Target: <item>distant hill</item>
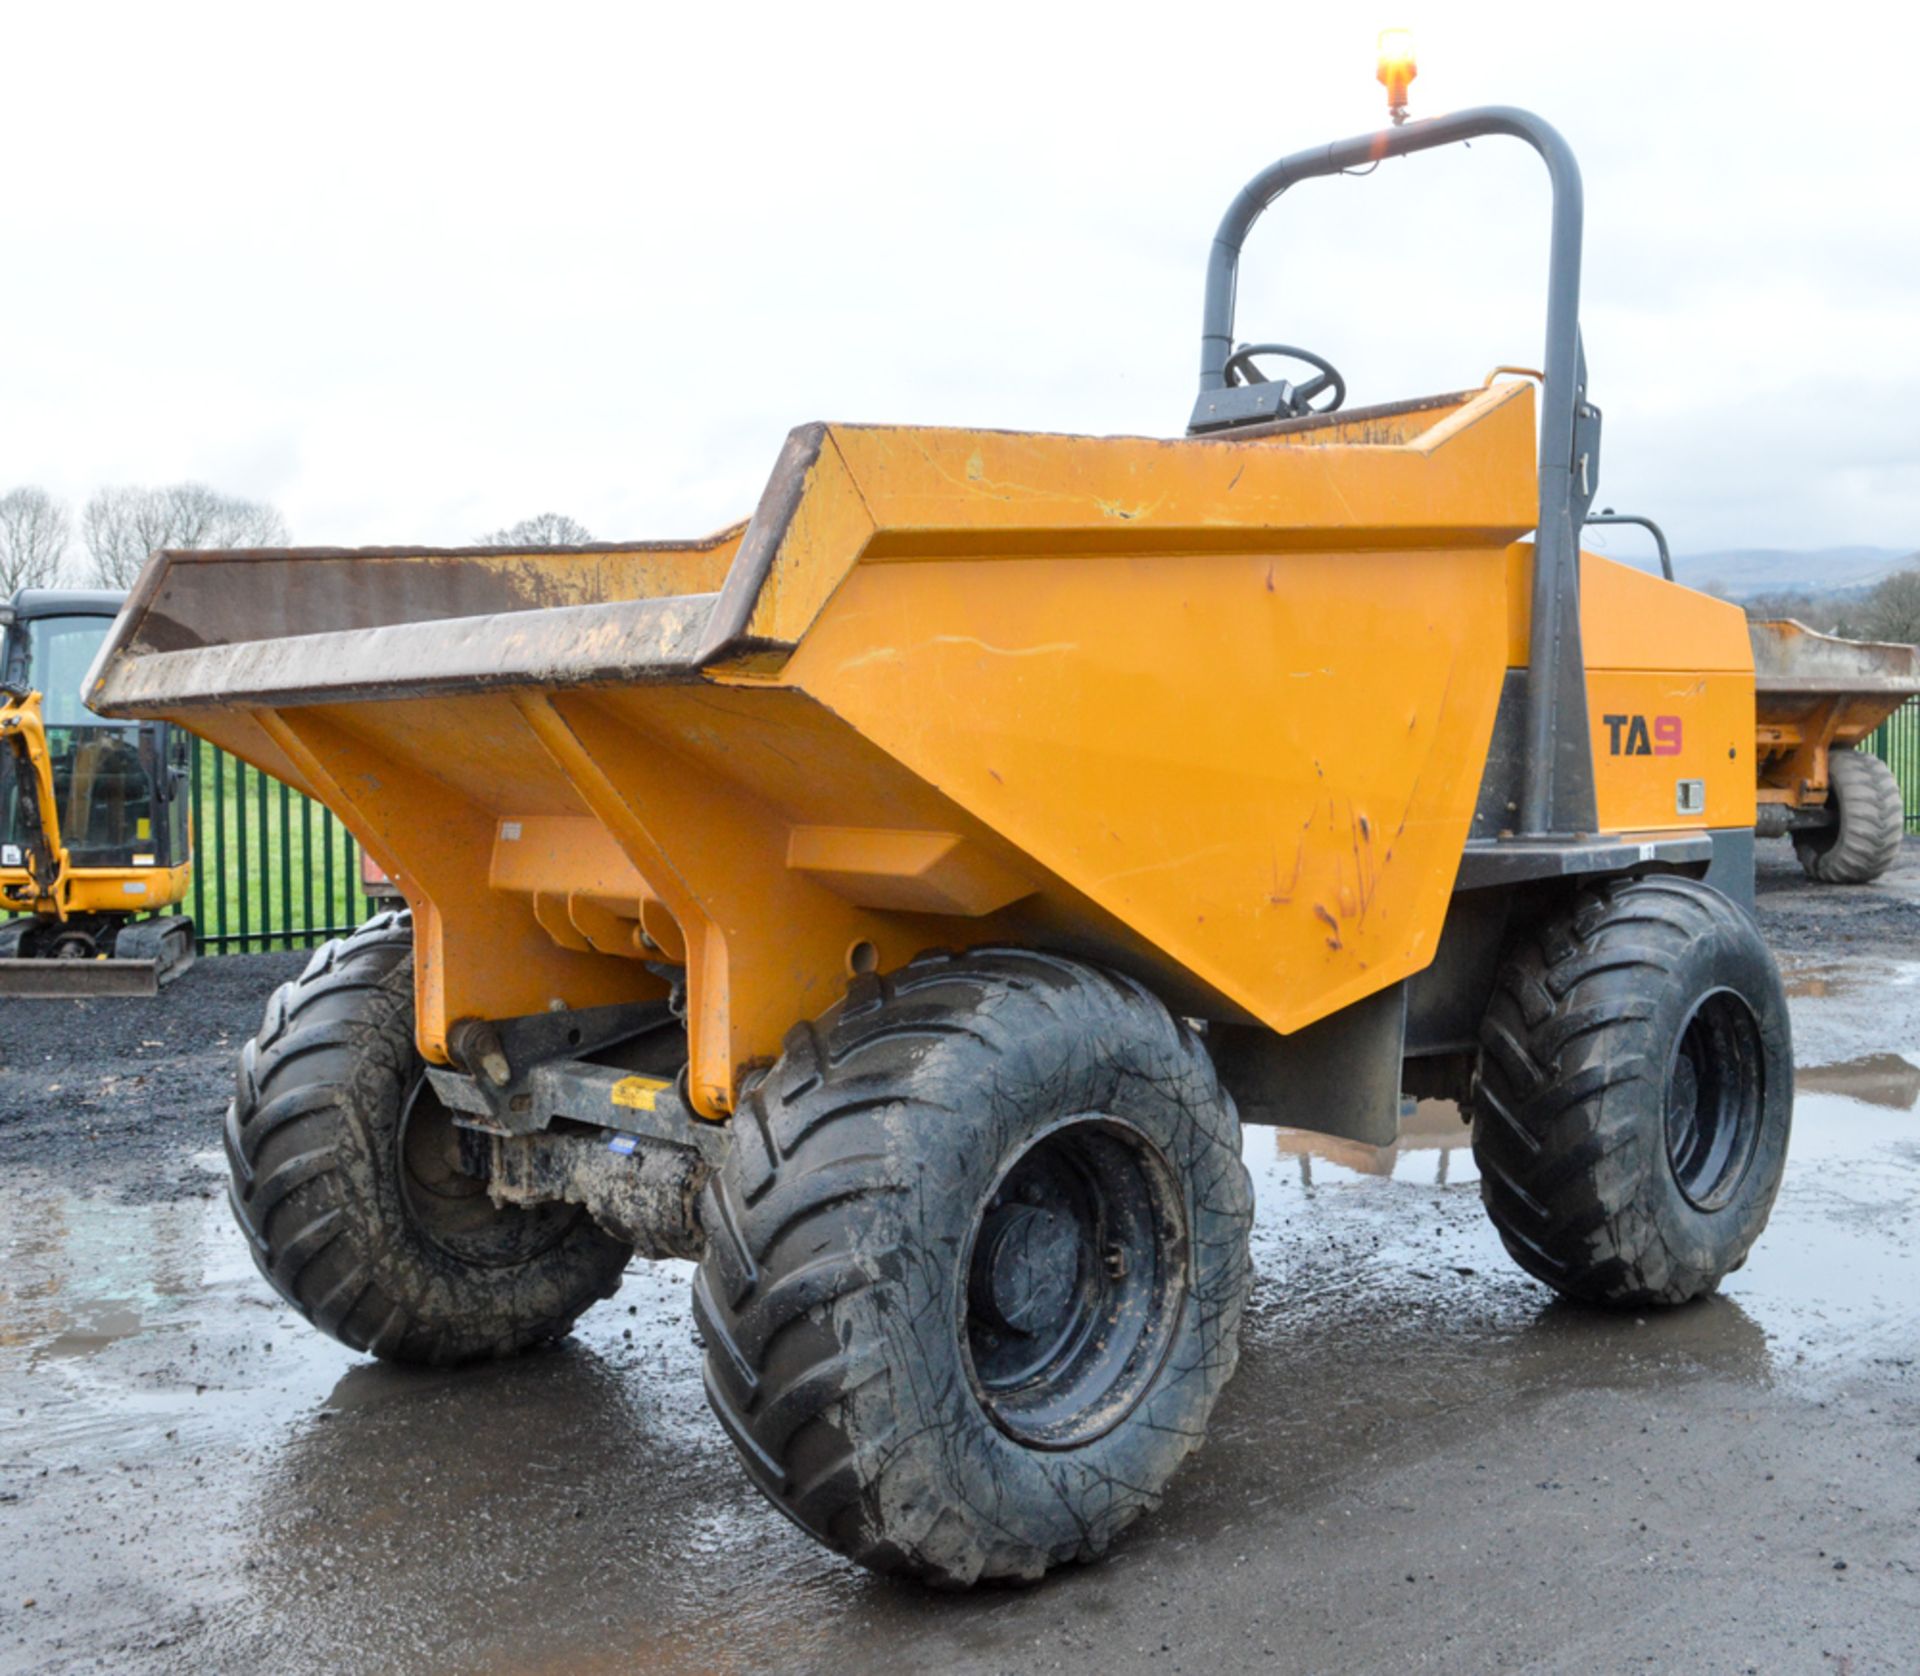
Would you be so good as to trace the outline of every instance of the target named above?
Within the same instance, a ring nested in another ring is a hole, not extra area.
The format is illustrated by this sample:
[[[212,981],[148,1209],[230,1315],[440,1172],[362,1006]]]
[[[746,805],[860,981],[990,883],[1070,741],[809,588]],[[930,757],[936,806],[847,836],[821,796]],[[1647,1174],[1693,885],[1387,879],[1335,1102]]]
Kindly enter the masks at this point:
[[[1761,595],[1796,593],[1823,594],[1862,592],[1892,572],[1920,564],[1920,552],[1870,547],[1841,547],[1817,550],[1750,549],[1674,555],[1676,579],[1695,588],[1715,587],[1731,599],[1742,600]]]

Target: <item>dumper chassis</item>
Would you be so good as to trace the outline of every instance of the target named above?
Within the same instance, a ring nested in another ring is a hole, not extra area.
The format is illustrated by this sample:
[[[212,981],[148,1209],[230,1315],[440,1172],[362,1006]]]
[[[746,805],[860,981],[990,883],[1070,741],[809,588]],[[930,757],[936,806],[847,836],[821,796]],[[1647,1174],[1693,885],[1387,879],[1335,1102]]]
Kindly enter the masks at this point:
[[[452,1365],[561,1337],[637,1255],[690,1258],[709,1400],[755,1483],[796,1524],[864,1565],[956,1587],[1093,1558],[1160,1497],[1233,1373],[1251,1273],[1243,1123],[1280,1123],[1388,1145],[1411,1096],[1454,1098],[1471,1123],[1487,1211],[1518,1264],[1571,1299],[1636,1308],[1696,1299],[1747,1258],[1780,1183],[1791,1105],[1791,1049],[1780,981],[1752,918],[1753,668],[1739,611],[1578,551],[1600,442],[1579,336],[1580,179],[1565,142],[1538,117],[1502,107],[1402,126],[1285,159],[1247,186],[1224,219],[1209,263],[1199,399],[1180,441],[809,425],[792,436],[752,522],[701,543],[616,548],[160,555],[95,672],[103,710],[175,718],[329,803],[406,896],[278,991],[242,1061],[227,1130],[234,1211],[270,1284],[342,1343],[397,1360]],[[1532,379],[1353,411],[1331,363],[1232,337],[1239,248],[1257,216],[1296,182],[1490,134],[1521,138],[1546,160],[1555,195],[1538,454]]]

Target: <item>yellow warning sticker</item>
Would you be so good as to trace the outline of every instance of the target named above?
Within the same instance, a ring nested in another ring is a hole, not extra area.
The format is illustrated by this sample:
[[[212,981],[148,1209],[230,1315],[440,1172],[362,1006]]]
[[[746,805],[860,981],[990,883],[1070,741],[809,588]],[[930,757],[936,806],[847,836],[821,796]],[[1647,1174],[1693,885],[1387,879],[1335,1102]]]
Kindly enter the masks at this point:
[[[646,1111],[656,1110],[656,1097],[673,1086],[668,1081],[636,1075],[623,1078],[614,1084],[611,1090],[611,1103],[624,1108]]]
[[[151,837],[151,818],[142,816],[136,819],[136,837],[143,840]]]

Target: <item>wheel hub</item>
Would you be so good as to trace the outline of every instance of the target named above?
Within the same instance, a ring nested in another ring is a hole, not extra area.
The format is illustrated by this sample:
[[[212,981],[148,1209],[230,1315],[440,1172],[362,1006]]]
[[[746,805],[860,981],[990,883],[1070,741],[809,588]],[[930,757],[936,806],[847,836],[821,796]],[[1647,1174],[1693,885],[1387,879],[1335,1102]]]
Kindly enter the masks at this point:
[[[1764,1059],[1757,1020],[1742,998],[1728,989],[1704,996],[1684,1024],[1668,1074],[1665,1134],[1668,1163],[1682,1195],[1699,1210],[1712,1212],[1731,1202],[1751,1160],[1762,1122],[1765,1096]]]
[[[1109,1118],[1067,1120],[1039,1138],[1008,1168],[980,1213],[967,1259],[963,1327],[975,1394],[1000,1429],[1030,1445],[1065,1449],[1097,1437],[1121,1422],[1149,1388],[1186,1303],[1186,1210],[1170,1164],[1138,1132]]]
[[[583,1214],[578,1206],[556,1201],[533,1205],[494,1205],[483,1179],[464,1172],[456,1129],[424,1074],[417,1074],[404,1100],[395,1163],[405,1213],[423,1236],[460,1262],[477,1267],[514,1267],[533,1260],[563,1240]]]
[[[1071,1218],[1051,1210],[1018,1205],[990,1211],[980,1242],[985,1254],[984,1281],[978,1300],[986,1317],[999,1326],[1031,1337],[1047,1325],[1057,1326],[1072,1302],[1077,1280],[1080,1232]]]

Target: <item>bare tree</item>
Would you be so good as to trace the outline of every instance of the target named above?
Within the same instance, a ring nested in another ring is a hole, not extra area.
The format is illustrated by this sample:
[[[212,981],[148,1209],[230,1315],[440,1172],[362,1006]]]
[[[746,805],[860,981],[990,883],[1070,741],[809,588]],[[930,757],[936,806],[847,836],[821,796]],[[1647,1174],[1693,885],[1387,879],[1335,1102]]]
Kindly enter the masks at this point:
[[[1920,642],[1920,568],[1907,568],[1885,577],[1868,595],[1858,615],[1860,633],[1867,638],[1889,641]]]
[[[0,596],[9,596],[19,588],[50,586],[59,580],[71,538],[71,520],[66,506],[39,487],[19,487],[0,497]]]
[[[1850,635],[1846,625],[1862,604],[1858,598],[1848,599],[1840,595],[1799,592],[1781,592],[1754,596],[1742,602],[1750,620],[1794,619],[1819,632]]]
[[[107,587],[128,587],[150,554],[158,550],[219,549],[286,546],[289,537],[284,517],[271,505],[219,493],[205,485],[191,482],[157,488],[119,487],[100,490],[86,504],[81,522],[94,580]]]
[[[485,546],[524,546],[555,547],[583,544],[593,540],[591,533],[583,524],[565,514],[546,512],[479,536],[476,543]]]

